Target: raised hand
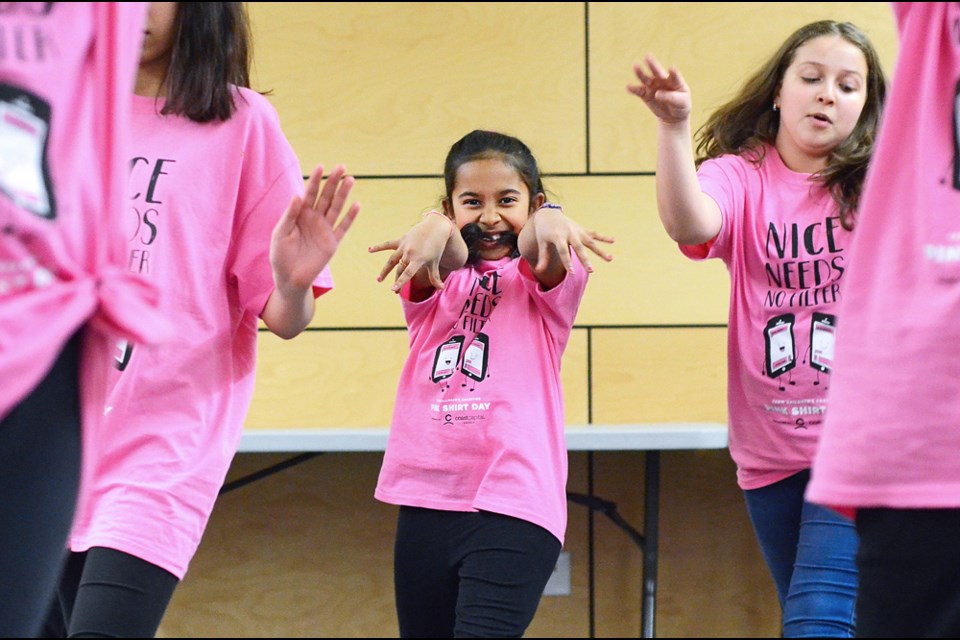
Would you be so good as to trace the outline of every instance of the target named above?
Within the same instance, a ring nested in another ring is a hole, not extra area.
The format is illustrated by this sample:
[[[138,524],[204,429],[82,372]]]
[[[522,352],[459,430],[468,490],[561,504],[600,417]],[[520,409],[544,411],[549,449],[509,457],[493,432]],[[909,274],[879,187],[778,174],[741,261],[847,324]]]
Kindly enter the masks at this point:
[[[642,99],[647,106],[659,120],[665,123],[677,123],[687,120],[690,115],[692,102],[690,91],[685,81],[677,69],[671,68],[666,71],[653,56],[648,54],[645,59],[649,72],[640,63],[634,64],[634,72],[640,84],[627,85],[627,90]]]
[[[344,165],[337,165],[332,171],[322,189],[323,166],[318,164],[309,178],[303,198],[295,196],[274,229],[271,240],[270,258],[277,290],[295,292],[310,288],[316,278],[334,255],[343,237],[350,228],[360,209],[360,203],[353,203],[341,219],[341,214],[354,184],[354,177],[345,175]]]

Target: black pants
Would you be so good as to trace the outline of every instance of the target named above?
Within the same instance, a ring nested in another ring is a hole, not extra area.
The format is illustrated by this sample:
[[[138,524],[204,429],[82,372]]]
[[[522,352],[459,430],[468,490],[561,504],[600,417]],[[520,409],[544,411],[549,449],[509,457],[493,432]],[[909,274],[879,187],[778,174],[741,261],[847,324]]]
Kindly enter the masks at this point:
[[[401,637],[521,637],[534,616],[547,582],[555,567],[561,548],[559,540],[543,528],[523,520],[487,512],[458,512],[400,507],[394,558],[396,603]]]
[[[140,558],[110,548],[94,547],[86,552],[69,554],[57,594],[53,602],[41,637],[71,638],[82,637],[110,637],[151,638],[155,636],[173,593],[179,581],[173,574]]]
[[[70,339],[42,382],[0,422],[0,637],[26,637],[35,635],[40,626],[59,574],[76,505],[81,455],[80,433],[79,372],[80,334]]]
[[[960,509],[863,509],[858,511],[856,523],[860,539],[858,562],[860,574],[860,590],[857,603],[857,637],[960,637]]]

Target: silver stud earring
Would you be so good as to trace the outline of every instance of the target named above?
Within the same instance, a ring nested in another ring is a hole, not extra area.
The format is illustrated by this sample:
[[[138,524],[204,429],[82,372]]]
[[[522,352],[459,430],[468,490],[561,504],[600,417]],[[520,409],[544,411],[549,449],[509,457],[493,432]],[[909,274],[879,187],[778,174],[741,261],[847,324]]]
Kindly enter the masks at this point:
[[[774,101],[773,107],[773,111],[779,111],[779,105],[775,102]]]

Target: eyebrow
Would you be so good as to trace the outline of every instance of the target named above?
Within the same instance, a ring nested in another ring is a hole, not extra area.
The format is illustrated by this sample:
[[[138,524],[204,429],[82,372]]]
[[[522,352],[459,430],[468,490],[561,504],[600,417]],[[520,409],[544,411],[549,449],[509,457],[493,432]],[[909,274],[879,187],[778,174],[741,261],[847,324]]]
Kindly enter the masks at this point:
[[[513,194],[521,195],[521,191],[517,189],[511,189],[505,189],[499,192],[498,195]],[[467,197],[479,197],[480,194],[473,192],[469,191],[465,191],[457,195],[458,198]]]
[[[827,66],[826,64],[821,62],[810,60],[803,60],[795,62],[799,66],[806,64],[813,65],[819,68]],[[863,78],[863,74],[859,70],[853,69],[841,69],[841,73],[848,74],[853,74]]]

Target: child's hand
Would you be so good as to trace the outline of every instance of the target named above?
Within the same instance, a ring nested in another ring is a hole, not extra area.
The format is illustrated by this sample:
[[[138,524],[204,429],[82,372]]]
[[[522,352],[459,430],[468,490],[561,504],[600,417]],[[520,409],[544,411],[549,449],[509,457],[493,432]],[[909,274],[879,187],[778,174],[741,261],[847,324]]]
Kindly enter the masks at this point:
[[[614,243],[614,238],[587,230],[573,220],[562,213],[562,209],[550,206],[539,209],[533,217],[538,247],[536,270],[542,272],[550,267],[550,256],[557,256],[565,271],[572,272],[573,266],[569,253],[571,247],[589,273],[593,271],[586,249],[588,249],[607,262],[613,259],[612,255],[603,250],[599,242],[610,244]]]
[[[308,290],[321,271],[329,262],[359,212],[360,204],[355,202],[340,219],[341,213],[354,184],[354,177],[345,175],[346,171],[342,165],[338,165],[333,169],[321,191],[320,186],[323,174],[323,166],[317,166],[309,178],[303,198],[295,196],[273,230],[269,254],[277,289],[295,291]]]
[[[451,236],[452,222],[439,219],[444,215],[426,214],[423,219],[399,239],[382,243],[369,247],[368,251],[372,253],[387,250],[393,250],[377,278],[377,282],[382,282],[390,271],[396,267],[396,279],[391,288],[395,292],[399,292],[406,282],[413,278],[423,269],[430,285],[437,289],[443,289],[444,285],[440,272],[441,262],[448,241]]]
[[[645,59],[651,72],[646,72],[641,64],[634,64],[634,71],[639,81],[639,85],[628,85],[627,90],[642,99],[647,106],[661,122],[669,124],[683,122],[689,118],[692,104],[689,88],[678,70],[672,67],[667,72],[652,55],[647,55]]]

